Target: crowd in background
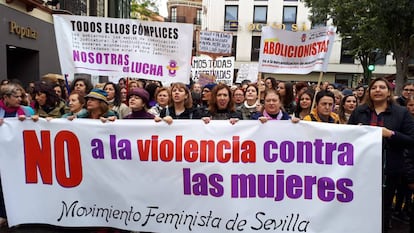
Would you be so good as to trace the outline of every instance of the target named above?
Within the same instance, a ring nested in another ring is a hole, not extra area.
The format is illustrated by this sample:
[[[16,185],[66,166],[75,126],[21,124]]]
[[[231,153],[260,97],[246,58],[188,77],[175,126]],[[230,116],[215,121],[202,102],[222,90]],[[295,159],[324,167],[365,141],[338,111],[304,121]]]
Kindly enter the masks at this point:
[[[294,82],[278,81],[269,77],[254,83],[247,81],[230,86],[220,83],[210,83],[202,86],[198,83],[187,84],[175,83],[164,87],[160,81],[120,79],[118,83],[110,82],[93,86],[89,79],[77,78],[68,84],[61,80],[42,80],[28,84],[25,89],[17,80],[5,80],[1,81],[0,102],[0,126],[6,117],[17,117],[21,120],[28,118],[37,121],[40,117],[51,121],[55,118],[66,118],[70,120],[77,118],[99,119],[104,122],[120,119],[152,119],[157,122],[165,122],[169,124],[178,119],[200,119],[205,123],[216,120],[228,120],[230,124],[235,124],[240,120],[258,120],[262,123],[272,120],[311,121],[340,124],[360,124],[382,127],[384,163],[384,193],[383,232],[392,227],[389,223],[392,217],[408,223],[410,219],[412,198],[412,192],[409,186],[414,180],[414,166],[410,166],[412,162],[410,145],[414,145],[414,84],[410,83],[404,84],[401,95],[395,96],[389,82],[383,78],[376,78],[367,86],[359,86],[353,89],[326,82],[318,84],[310,84],[306,82]],[[7,224],[2,193],[0,193],[0,224]]]

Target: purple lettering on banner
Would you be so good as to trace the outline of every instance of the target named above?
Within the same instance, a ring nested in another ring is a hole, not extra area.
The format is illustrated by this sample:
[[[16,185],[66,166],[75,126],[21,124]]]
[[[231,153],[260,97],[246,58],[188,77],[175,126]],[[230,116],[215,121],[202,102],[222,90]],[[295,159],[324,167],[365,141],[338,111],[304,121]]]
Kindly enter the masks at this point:
[[[312,191],[313,189],[313,184],[314,186],[317,182],[317,180],[316,176],[305,176],[305,189],[304,187],[305,195],[305,199],[312,199],[313,197]]]
[[[209,192],[212,196],[216,197],[220,197],[224,195],[224,187],[219,183],[223,182],[224,179],[223,178],[220,174],[214,173],[209,176],[209,183],[212,187],[209,188]]]
[[[338,164],[343,165],[353,166],[354,164],[354,149],[352,144],[348,143],[343,143],[338,146],[338,151],[343,152],[338,155]]]
[[[335,183],[331,178],[327,177],[323,177],[318,180],[317,190],[318,188],[318,195],[319,199],[323,201],[328,202],[332,201],[335,197]]]
[[[266,197],[271,198],[273,198],[275,194],[275,176],[272,174],[267,175],[263,174],[258,174],[258,197],[262,198]]]
[[[235,175],[231,175],[231,197],[234,198],[239,198],[256,197],[256,191],[255,193],[256,183],[256,178],[254,174],[248,174],[250,175],[242,174],[237,174],[239,175],[233,174]]]
[[[276,201],[280,201],[284,199],[285,188],[284,185],[284,170],[276,170],[276,194],[274,200]]]
[[[337,189],[342,193],[337,194],[337,200],[341,202],[351,202],[353,199],[354,195],[352,190],[347,187],[353,187],[353,181],[350,179],[342,178],[344,179],[339,179],[337,182]]]
[[[295,158],[295,145],[290,141],[283,141],[280,146],[280,159],[282,162],[289,163],[293,162]]]
[[[271,149],[277,149],[277,143],[273,141],[267,141],[264,143],[263,150],[264,160],[267,162],[275,162],[277,159],[277,153],[272,153]]]
[[[276,162],[279,158],[282,163],[314,163],[324,165],[331,165],[335,163],[342,166],[352,166],[354,162],[353,155],[354,152],[353,145],[349,143],[345,143],[339,144],[335,142],[325,142],[321,139],[316,139],[312,142],[308,141],[282,141],[279,143],[275,141],[266,141],[263,145],[263,157],[266,162]]]
[[[221,184],[224,179],[220,174],[214,173],[208,176],[208,178],[206,174],[200,173],[191,174],[191,170],[188,168],[183,168],[183,181],[184,195],[206,196],[209,195],[216,197],[220,197],[224,195],[224,188]]]
[[[104,159],[104,148],[102,140],[98,139],[92,139],[91,142],[92,151],[91,152],[93,158],[98,159]]]
[[[311,142],[309,141],[304,141],[306,142],[300,141],[296,144],[298,145],[297,154],[297,161],[298,163],[302,163],[305,162],[305,157],[306,159],[306,163],[312,163],[313,161],[312,151],[313,147]]]
[[[323,149],[324,144],[322,140],[323,139],[315,139],[314,143],[315,151],[315,162],[319,164],[324,164],[323,157],[322,149]]]
[[[296,199],[301,197],[303,193],[303,188],[302,190],[303,184],[302,179],[300,176],[296,175],[291,175],[286,178],[286,196],[290,197],[288,198]]]

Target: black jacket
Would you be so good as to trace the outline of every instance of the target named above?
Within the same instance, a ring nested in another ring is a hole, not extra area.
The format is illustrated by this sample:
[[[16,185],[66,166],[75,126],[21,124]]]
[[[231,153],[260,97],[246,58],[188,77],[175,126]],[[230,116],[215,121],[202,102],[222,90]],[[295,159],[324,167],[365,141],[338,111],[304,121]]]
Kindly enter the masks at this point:
[[[175,112],[175,110],[173,106],[169,106],[171,107],[165,108],[160,112],[160,117],[162,118],[166,116],[170,116],[174,119],[200,119],[201,117],[201,115],[197,109],[193,108],[189,109],[190,108],[186,108],[184,112],[177,116]]]
[[[389,138],[383,138],[383,156],[385,156],[385,174],[391,174],[402,173],[404,170],[404,150],[414,145],[414,122],[413,118],[406,108],[399,106],[396,104],[390,104],[384,113],[383,113],[384,127],[394,131],[396,134]],[[357,107],[351,115],[348,124],[355,124],[370,125],[371,121],[372,110],[365,104]]]

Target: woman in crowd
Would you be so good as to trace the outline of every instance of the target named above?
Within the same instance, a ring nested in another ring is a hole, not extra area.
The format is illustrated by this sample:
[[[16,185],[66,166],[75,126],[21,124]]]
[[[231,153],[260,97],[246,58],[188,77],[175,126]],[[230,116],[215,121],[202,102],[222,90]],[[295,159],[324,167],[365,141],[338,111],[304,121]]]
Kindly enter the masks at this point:
[[[268,89],[275,89],[275,91],[277,87],[277,83],[276,80],[272,77],[267,77],[265,80],[266,91]]]
[[[62,87],[59,83],[55,83],[53,87],[55,91],[59,98],[65,102],[66,103],[67,98],[65,90],[63,86]]]
[[[27,114],[21,106],[21,102],[23,94],[21,87],[15,84],[9,83],[1,85],[1,92],[0,105],[0,127],[3,123],[5,118],[9,118],[13,117],[17,118],[22,121],[26,119]],[[7,225],[7,217],[6,213],[1,184],[1,179],[0,182],[0,227]]]
[[[293,90],[293,84],[289,82],[279,82],[277,89],[278,92],[281,99],[283,109],[290,115],[294,113],[296,106],[295,98]]]
[[[196,82],[197,83],[194,83],[191,89],[191,92],[200,94],[201,96],[202,88],[200,83]]]
[[[355,88],[355,95],[357,98],[358,104],[362,104],[363,103],[366,91],[363,85],[360,85]]]
[[[109,82],[104,85],[103,89],[107,94],[107,100],[109,104],[109,108],[114,112],[116,113],[118,117],[116,118],[122,119],[132,111],[130,109],[126,104],[122,103],[121,97],[121,93],[119,87],[115,83]]]
[[[160,86],[160,84],[156,82],[150,82],[145,86],[145,90],[149,93],[149,100],[147,104],[147,107],[150,108],[156,105],[157,101],[156,100],[155,94]]]
[[[39,81],[35,83],[34,93],[35,91],[35,105],[34,109],[35,111],[35,116],[33,116],[36,120],[38,117],[47,118],[60,118],[65,112],[66,103],[61,99],[60,99],[53,88],[53,84],[43,81]]]
[[[118,85],[120,89],[125,88],[126,88],[126,79],[124,78],[120,78],[118,81]]]
[[[99,119],[103,122],[109,121],[113,121],[117,118],[115,113],[111,109],[110,111],[109,105],[107,101],[107,94],[104,90],[98,89],[92,89],[89,93],[89,94],[85,96],[86,102],[86,106],[87,112],[82,114],[78,114],[77,116],[78,118]]]
[[[231,89],[225,84],[219,84],[213,88],[209,105],[208,112],[203,113],[202,120],[207,124],[212,120],[230,120],[230,124],[235,124],[239,119],[243,119],[241,113],[235,110],[234,102],[231,97]]]
[[[85,96],[86,95],[93,89],[93,86],[91,82],[88,78],[78,77],[73,80],[71,84],[71,91],[78,91],[80,94]]]
[[[126,105],[128,105],[127,95],[128,91],[126,87],[122,87],[121,89],[120,87],[121,98],[121,102],[125,104]]]
[[[252,119],[255,120],[259,120],[263,123],[267,122],[269,120],[289,120],[290,118],[289,114],[285,112],[281,109],[281,104],[279,95],[275,89],[267,89],[264,94],[265,101],[264,104],[264,108],[262,112],[256,112],[256,113],[252,115]]]
[[[208,105],[211,98],[211,92],[213,88],[218,84],[215,83],[208,83],[203,87],[201,95],[201,105],[199,108],[200,113],[208,111]]]
[[[129,80],[128,83],[128,90],[132,90],[130,89],[135,88],[139,87],[143,88],[143,86],[140,86],[137,80]]]
[[[232,92],[233,98],[233,100],[235,104],[236,110],[241,111],[241,109],[244,104],[245,99],[244,92],[241,88],[237,88]]]
[[[314,96],[314,92],[312,90],[308,90],[299,95],[299,97],[298,104],[294,114],[295,117],[300,119],[303,120],[305,116],[309,115],[311,113],[311,109]]]
[[[157,103],[153,107],[148,110],[148,112],[155,116],[159,116],[162,110],[167,107],[171,98],[170,97],[170,93],[168,88],[164,87],[159,87],[161,88],[158,88],[156,93],[155,94],[156,99]]]
[[[128,98],[129,106],[131,109],[131,113],[127,115],[124,119],[154,119],[154,115],[151,115],[153,114],[147,112],[147,107],[149,100],[149,94],[145,89],[141,88],[132,88],[128,94]]]
[[[86,103],[86,101],[83,95],[80,94],[80,92],[76,91],[70,93],[68,100],[69,112],[63,115],[62,118],[66,118],[70,120],[72,120],[77,117],[77,115],[81,114],[86,114],[87,110],[84,108]]]
[[[316,106],[311,112],[309,115],[305,116],[303,120],[308,121],[322,122],[329,123],[339,123],[339,118],[337,114],[333,112],[333,108],[335,100],[334,94],[331,92],[322,90],[317,93],[315,98]]]
[[[305,82],[297,82],[295,85],[295,102],[298,103],[299,103],[299,96],[303,93],[309,89],[309,87],[307,83]]]
[[[358,104],[357,99],[352,93],[351,95],[347,95],[344,97],[342,99],[338,109],[338,114],[340,121],[341,124],[347,124],[350,117],[352,113],[356,108]]]
[[[355,111],[351,114],[348,124],[352,124],[357,125],[361,124],[381,127],[382,130],[383,144],[384,177],[383,182],[383,216],[384,232],[388,232],[390,225],[393,200],[396,188],[404,173],[404,158],[403,153],[405,149],[414,143],[414,121],[411,115],[406,108],[400,106],[393,101],[392,90],[390,83],[384,78],[376,78],[370,84],[363,104],[357,107]]]
[[[252,115],[256,113],[257,111],[261,111],[261,106],[258,97],[258,91],[259,93],[258,87],[254,84],[248,84],[248,87],[246,88],[244,100],[245,98],[245,100],[243,104],[239,109],[241,113],[242,117],[242,119],[247,120],[248,120],[252,119]]]
[[[412,95],[413,97],[414,91],[414,84],[412,83],[405,83],[402,88],[402,92],[400,96],[396,99],[396,102],[401,106],[406,106],[406,102]]]
[[[189,90],[185,84],[181,83],[175,83],[170,86],[171,94],[171,98],[172,98],[170,106],[162,110],[159,117],[155,117],[156,122],[163,120],[169,124],[173,123],[173,119],[200,119],[200,114],[197,110],[191,106],[193,106],[191,94]]]
[[[414,117],[414,96],[410,96],[406,101],[406,105],[407,109],[412,116]]]
[[[340,105],[341,105],[341,103],[343,96],[342,92],[336,89],[329,90],[328,88],[329,92],[330,91],[334,94],[335,98],[334,109],[333,109],[336,114],[338,114]],[[329,88],[329,85],[328,86]]]

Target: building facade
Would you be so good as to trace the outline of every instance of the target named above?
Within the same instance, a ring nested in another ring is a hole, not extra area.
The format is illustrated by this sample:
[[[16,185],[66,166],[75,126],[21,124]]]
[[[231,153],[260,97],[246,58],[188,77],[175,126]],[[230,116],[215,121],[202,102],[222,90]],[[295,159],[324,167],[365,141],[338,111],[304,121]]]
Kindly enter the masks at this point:
[[[2,20],[0,23],[0,80],[5,79],[18,79],[25,85],[30,82],[38,80],[44,75],[48,73],[61,73],[53,22],[52,14],[68,14],[85,15],[106,17],[129,18],[130,12],[130,0],[121,0],[117,1],[107,0],[63,0],[57,1],[60,5],[46,5],[48,1],[38,0],[0,0],[0,16]]]
[[[184,23],[194,24],[194,30],[192,51],[193,55],[196,55],[196,32],[201,29],[202,21],[203,9],[202,0],[167,0],[167,8],[169,17],[165,20],[169,22]]]
[[[257,63],[259,58],[261,34],[261,28],[266,25],[269,25],[283,29],[297,31],[310,29],[312,25],[308,18],[310,12],[303,2],[298,0],[245,0],[241,1],[235,0],[203,0],[202,30],[231,32],[233,35],[233,53],[236,61],[235,68],[238,69],[242,64],[251,63]],[[332,83],[340,83],[351,87],[356,85],[362,78],[363,68],[353,56],[349,54],[349,48],[346,47],[346,41],[337,36],[334,43],[330,59],[327,73],[325,73],[323,79]],[[395,62],[390,55],[378,61],[373,75],[391,75],[396,73]],[[278,80],[291,81],[317,81],[319,77],[319,73],[313,73],[306,75],[262,74],[266,77],[270,76],[274,77]]]

